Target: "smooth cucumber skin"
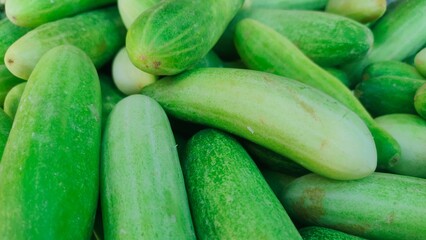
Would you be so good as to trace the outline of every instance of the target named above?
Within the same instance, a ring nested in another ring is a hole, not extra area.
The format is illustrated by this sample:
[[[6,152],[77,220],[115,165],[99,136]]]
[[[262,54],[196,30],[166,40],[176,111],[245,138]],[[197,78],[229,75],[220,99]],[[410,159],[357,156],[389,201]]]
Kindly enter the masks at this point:
[[[9,91],[15,86],[25,81],[21,79],[16,77],[7,69],[6,65],[0,64],[0,106],[3,106],[6,97]]]
[[[52,48],[64,44],[75,45],[83,50],[91,59],[98,68],[113,58],[116,53],[124,44],[125,32],[125,28],[120,18],[117,7],[108,7],[83,13],[69,18],[66,18],[44,24],[32,30],[11,45],[5,55],[5,63],[10,72],[16,76],[26,80],[28,78],[36,64],[43,54]]]
[[[59,1],[45,0],[8,0],[5,5],[6,16],[15,24],[19,26],[32,27],[36,27],[45,23],[50,22],[67,17],[83,12],[110,4],[115,3],[117,0],[63,0]]]
[[[297,230],[280,203],[264,179],[261,173],[252,160],[239,143],[229,135],[217,130],[207,129],[199,132],[190,139],[186,146],[183,161],[183,168],[187,190],[197,236],[198,239],[301,239]]]
[[[426,119],[426,84],[423,84],[416,92],[414,99],[414,105],[417,113],[425,119]]]
[[[30,28],[20,27],[13,24],[9,19],[5,18],[0,20],[0,59],[1,63],[3,63],[3,59],[7,49],[14,42],[29,31],[30,31]]]
[[[282,77],[272,74],[250,70],[221,68],[204,68],[188,71],[176,76],[164,78],[148,86],[142,90],[142,94],[150,96],[160,103],[167,113],[179,119],[221,129],[251,141],[289,158],[311,171],[336,179],[351,179],[364,177],[372,173],[376,167],[376,151],[371,134],[368,129],[359,117],[340,103],[323,93],[307,85]]]
[[[53,49],[45,54],[37,65],[26,86],[6,145],[0,166],[0,217],[2,221],[0,228],[0,235],[5,239],[88,239],[92,231],[98,196],[101,120],[101,95],[98,76],[94,65],[84,52],[73,46],[65,45]]]
[[[26,81],[15,86],[10,90],[6,96],[4,103],[4,108],[3,106],[4,111],[10,118],[14,119],[16,113],[23,93],[26,85]]]
[[[313,174],[306,175],[295,180],[288,185],[280,198],[291,218],[307,225],[313,225],[331,228],[354,235],[369,239],[378,239],[382,240],[393,239],[426,239],[426,231],[423,227],[426,223],[426,183],[426,179],[387,173],[380,173],[376,172],[366,178],[349,181],[338,181],[329,179]]]
[[[126,97],[117,104],[109,116],[104,134],[101,170],[101,194],[105,239],[196,239],[192,223],[185,187],[184,180],[172,131],[167,117],[160,105],[149,97],[138,94]]]
[[[244,0],[183,0],[179,1],[171,0],[166,0],[143,12],[134,22],[129,29],[126,39],[126,46],[130,58],[134,65],[146,72],[156,75],[172,75],[181,72],[195,64],[210,51],[224,31],[229,23],[243,4]]]
[[[158,3],[162,1],[160,0],[142,0],[144,1],[138,0],[116,0],[117,2],[118,9],[122,20],[127,29],[128,29],[138,16],[146,10]]]
[[[395,61],[389,60],[390,61],[385,61],[374,63],[365,68],[363,74],[363,80],[367,80],[371,78],[386,76],[401,77],[419,79],[423,79],[422,75],[417,71],[415,67],[411,65],[404,62],[399,61]]]
[[[10,130],[12,126],[12,120],[1,108],[0,111],[0,160],[4,150],[9,134]],[[0,162],[1,164],[1,160]]]
[[[315,226],[309,226],[311,227],[306,227],[299,229],[299,232],[304,240],[360,240],[365,239],[336,230],[328,228]]]

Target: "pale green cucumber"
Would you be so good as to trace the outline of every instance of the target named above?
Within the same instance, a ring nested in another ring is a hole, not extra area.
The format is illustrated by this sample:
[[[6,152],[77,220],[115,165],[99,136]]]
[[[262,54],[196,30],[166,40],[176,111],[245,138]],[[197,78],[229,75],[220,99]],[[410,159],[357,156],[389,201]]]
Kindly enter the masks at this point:
[[[178,1],[172,0],[166,0],[143,12],[134,22],[129,29],[126,39],[126,46],[131,60],[135,66],[144,71],[156,75],[172,75],[183,71],[194,65],[211,50],[222,34],[229,23],[243,4],[244,0],[206,0],[202,1],[196,0],[182,0]]]
[[[101,128],[101,93],[96,69],[88,56],[78,48],[71,46],[60,46],[47,52],[36,66],[26,86],[5,148],[0,166],[0,220],[0,235],[5,239],[88,239],[92,232],[98,196],[99,183],[99,159]]]
[[[5,98],[3,110],[12,119],[14,119],[16,113],[21,99],[23,93],[26,85],[26,81],[13,87],[8,93]]]
[[[365,239],[336,230],[329,228],[315,226],[312,226],[308,227],[304,227],[298,230],[304,240],[360,240]]]
[[[1,19],[0,22],[0,62],[2,65],[6,51],[10,46],[12,44],[22,36],[27,33],[30,29],[31,28],[20,27],[13,24],[10,20],[6,18],[7,19]]]
[[[287,157],[310,170],[331,178],[340,179],[352,179],[365,177],[375,170],[377,161],[376,151],[372,137],[368,129],[359,117],[340,103],[320,91],[299,82],[272,74],[250,70],[222,68],[202,68],[189,71],[176,76],[165,78],[150,85],[143,89],[142,93],[151,97],[158,101],[169,114],[180,119],[222,129],[260,145]]]
[[[229,135],[213,129],[207,129],[199,132],[193,136],[187,144],[183,159],[183,170],[197,238],[201,240],[207,239],[301,239],[298,231],[258,169],[243,147],[233,138]]]
[[[167,117],[160,105],[149,97],[141,95],[132,95],[121,100],[115,107],[108,118],[103,140],[101,171],[101,194],[103,219],[105,235],[105,239],[195,239],[184,181],[173,134]]]
[[[386,0],[328,0],[325,10],[327,12],[332,13],[350,18],[362,23],[368,23],[373,22],[380,18],[385,12],[387,8]]]
[[[3,154],[4,149],[9,135],[10,130],[12,126],[12,120],[1,108],[0,111],[0,164],[1,162],[1,158]]]
[[[23,82],[25,82],[21,79],[16,77],[9,71],[5,65],[1,64],[0,65],[0,106],[3,106],[6,96],[11,89],[15,86]]]
[[[83,12],[117,2],[115,0],[63,0],[59,1],[51,0],[8,0],[5,5],[7,17],[18,26],[35,27],[43,24],[74,15]]]
[[[98,68],[113,58],[116,53],[124,44],[125,29],[119,15],[116,7],[109,7],[80,14],[73,17],[61,19],[56,21],[44,24],[30,31],[10,46],[5,55],[5,63],[8,69],[16,76],[23,79],[28,79],[34,67],[43,54],[52,48],[64,44],[74,45],[84,50]]]
[[[391,136],[378,126],[374,120],[363,106],[347,87],[339,80],[317,65],[305,55],[288,39],[271,28],[255,20],[249,19],[244,19],[237,24],[235,36],[235,43],[241,58],[249,68],[257,70],[269,72],[296,80],[316,88],[332,97],[350,109],[360,117],[368,127],[374,138],[377,150],[378,163],[379,167],[384,168],[391,165],[399,159],[400,150],[398,144]]]
[[[411,78],[418,79],[423,79],[422,75],[419,72],[415,67],[411,65],[401,61],[390,60],[386,61],[378,62],[374,63],[365,68],[363,72],[363,80],[367,80],[371,78],[383,77],[383,76]]]
[[[287,186],[281,197],[284,206],[291,218],[305,225],[313,225],[331,228],[354,235],[369,239],[378,239],[382,240],[393,239],[405,239],[420,240],[426,238],[426,231],[424,227],[426,223],[426,180],[421,178],[385,173],[376,172],[365,178],[351,181],[336,181],[313,174],[306,175],[295,180]]]
[[[424,84],[416,91],[414,99],[414,105],[417,113],[425,119],[426,119],[426,84]]]
[[[138,16],[146,10],[158,3],[162,1],[160,0],[117,0],[118,9],[122,20],[126,28],[128,29]]]
[[[426,48],[423,48],[422,50],[417,53],[414,59],[414,64],[416,68],[422,75],[422,76],[426,78]]]
[[[118,102],[126,96],[120,92],[114,84],[113,79],[109,76],[104,74],[100,74],[99,76],[100,80],[100,84],[102,96],[102,129],[104,129],[106,122],[107,119],[110,113]]]

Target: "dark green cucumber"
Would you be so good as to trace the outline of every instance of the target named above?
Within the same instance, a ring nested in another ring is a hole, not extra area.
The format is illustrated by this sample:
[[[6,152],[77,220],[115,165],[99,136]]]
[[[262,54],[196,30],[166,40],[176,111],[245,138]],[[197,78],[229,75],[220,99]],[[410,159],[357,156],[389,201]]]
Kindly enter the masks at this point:
[[[29,31],[30,31],[30,28],[20,27],[13,24],[10,20],[6,18],[7,19],[1,19],[0,22],[0,63],[3,63],[4,56],[6,52],[7,49],[17,40]]]
[[[144,88],[141,93],[151,97],[158,101],[166,111],[170,115],[183,120],[221,129],[246,139],[287,157],[308,169],[331,178],[340,179],[353,179],[367,176],[376,169],[377,157],[373,139],[368,129],[359,117],[343,105],[320,91],[309,86],[277,75],[252,70],[221,68],[200,68],[174,76],[164,78]]]
[[[271,28],[255,20],[249,19],[244,19],[237,24],[235,38],[235,44],[240,55],[245,64],[252,69],[269,72],[296,80],[316,88],[322,91],[337,100],[357,114],[363,120],[370,130],[374,138],[378,155],[378,163],[380,167],[385,167],[392,164],[399,159],[400,151],[398,144],[391,136],[378,126],[374,120],[363,106],[347,87],[339,80],[316,64],[305,55],[288,39]]]
[[[286,186],[294,180],[296,179],[296,177],[291,175],[285,174],[267,169],[261,169],[262,174],[268,184],[277,197],[279,197]]]
[[[0,64],[0,106],[3,106],[6,96],[11,89],[15,86],[23,82],[25,82],[21,79],[16,77],[7,69],[6,65]]]
[[[367,79],[385,76],[398,77],[410,78],[419,79],[423,79],[422,75],[417,71],[415,67],[411,65],[401,61],[395,61],[389,60],[391,61],[385,61],[374,63],[365,68],[363,74],[363,80],[367,80]]]
[[[129,29],[126,39],[126,46],[131,60],[137,67],[146,72],[157,75],[172,75],[181,72],[197,63],[200,59],[208,53],[222,34],[229,23],[243,4],[244,0],[182,0],[178,1],[172,0],[166,0],[143,12],[134,22]]]
[[[26,81],[13,87],[6,95],[3,108],[5,113],[12,119],[14,119],[16,113],[21,99],[23,93],[26,85]]]
[[[375,117],[388,114],[397,113],[406,113],[415,114],[416,112],[414,105],[414,97],[416,92],[426,81],[424,80],[400,77],[386,76],[367,79],[361,82],[357,85],[354,91],[355,96],[356,96],[371,115]]]
[[[9,19],[19,26],[34,27],[60,19],[103,6],[117,2],[114,0],[63,0],[59,1],[45,0],[7,0],[5,7],[6,13]]]
[[[118,102],[126,96],[120,92],[116,87],[113,82],[112,78],[109,76],[104,74],[100,74],[99,76],[100,80],[100,84],[102,96],[102,129],[104,129],[106,122],[107,119],[110,113]]]
[[[349,181],[336,181],[313,174],[306,175],[295,180],[288,185],[281,197],[284,206],[292,219],[307,225],[313,225],[331,228],[364,238],[385,240],[390,239],[405,239],[420,240],[426,238],[426,231],[424,227],[426,223],[426,180],[421,178],[385,173],[376,173],[365,178]]]
[[[414,105],[417,113],[425,119],[426,119],[426,84],[424,84],[416,91],[414,99]]]
[[[126,28],[128,29],[138,16],[146,10],[158,3],[162,1],[160,0],[142,0],[144,1],[138,0],[117,0],[118,9],[120,13],[120,15]]]
[[[160,105],[149,97],[141,95],[132,95],[121,100],[115,107],[108,118],[103,140],[101,170],[101,195],[104,230],[106,239],[196,239],[192,223],[184,181],[173,134],[167,117]]]
[[[101,134],[101,93],[96,69],[88,56],[77,47],[63,45],[48,51],[37,64],[26,86],[5,148],[0,166],[0,220],[0,235],[5,239],[88,239],[92,232],[98,196],[100,138]]]
[[[197,236],[200,239],[301,239],[297,230],[280,203],[264,179],[261,173],[242,146],[232,137],[217,130],[207,129],[201,131],[192,137],[186,147],[183,162],[183,170],[190,204]]]
[[[315,226],[312,226],[308,227],[304,227],[298,230],[304,240],[360,240],[365,239],[336,230],[329,228]]]
[[[1,162],[1,158],[3,154],[4,149],[9,135],[10,130],[12,126],[12,120],[1,108],[0,111],[0,164]]]
[[[350,18],[362,23],[366,24],[367,23],[373,22],[380,18],[385,12],[387,8],[386,0],[328,0],[325,10],[327,12],[332,13]]]
[[[416,54],[414,60],[414,64],[416,68],[421,74],[422,76],[426,78],[426,48],[424,48]]]
[[[28,79],[34,67],[43,54],[53,47],[65,44],[75,45],[85,51],[94,63],[96,67],[100,67],[105,63],[112,59],[116,53],[124,44],[125,29],[119,15],[116,7],[109,7],[80,14],[73,17],[61,19],[56,21],[44,24],[30,31],[10,46],[5,55],[5,63],[8,69],[16,76],[23,79]]]

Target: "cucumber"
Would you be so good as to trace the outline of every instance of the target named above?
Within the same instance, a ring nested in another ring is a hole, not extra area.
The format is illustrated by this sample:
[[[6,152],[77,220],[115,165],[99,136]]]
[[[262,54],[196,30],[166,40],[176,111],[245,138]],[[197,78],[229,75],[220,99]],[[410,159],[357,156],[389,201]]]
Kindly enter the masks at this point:
[[[173,0],[166,0],[143,12],[134,22],[129,29],[126,39],[126,46],[131,60],[135,66],[144,71],[156,75],[172,75],[181,72],[197,63],[200,59],[208,53],[215,44],[229,23],[243,4],[244,0],[206,0],[202,1],[186,0],[177,1]]]
[[[399,159],[400,150],[396,141],[387,133],[379,127],[363,106],[347,87],[336,78],[320,67],[313,62],[305,55],[288,39],[271,28],[255,20],[249,19],[244,19],[237,24],[235,36],[235,41],[236,47],[242,59],[249,68],[257,70],[269,72],[296,80],[316,88],[320,90],[339,101],[359,116],[366,124],[374,137],[378,155],[378,165],[382,168],[392,164]]]
[[[29,31],[31,30],[30,28],[20,27],[13,24],[9,19],[5,18],[0,20],[0,64],[4,64],[4,56],[7,50],[10,46],[12,44],[21,37]]]
[[[212,67],[223,67],[223,63],[222,61],[217,54],[213,51],[209,51],[206,55],[195,64],[192,68]]]
[[[381,77],[376,77],[360,82],[356,87],[354,91],[355,96],[356,96],[371,115],[375,117],[388,114],[399,113],[406,113],[415,114],[416,112],[414,105],[414,97],[416,92],[422,85],[426,83],[424,80],[400,77],[386,76]]]
[[[304,227],[298,230],[304,240],[360,240],[365,239],[336,230],[328,228],[315,226],[312,226],[308,227]]]
[[[376,172],[365,178],[351,181],[338,181],[329,179],[313,174],[306,175],[295,180],[288,185],[281,197],[284,206],[292,219],[307,225],[313,225],[331,228],[364,238],[385,240],[390,239],[426,239],[426,231],[423,227],[426,223],[426,204],[424,200],[426,196],[426,180],[414,177],[385,173]]]
[[[368,129],[359,117],[340,103],[323,93],[307,85],[282,77],[272,74],[250,70],[222,68],[201,68],[185,72],[176,76],[167,77],[148,86],[142,90],[142,94],[147,95],[158,101],[169,115],[187,121],[218,128],[236,135],[253,142],[287,157],[310,170],[331,178],[340,179],[352,179],[365,177],[376,169],[376,151],[372,137]]]
[[[327,4],[327,0],[246,0],[245,5],[243,5],[247,8],[258,8],[279,9],[288,9],[311,10],[323,10]]]
[[[100,84],[102,96],[102,128],[103,130],[106,124],[106,121],[110,113],[118,102],[126,96],[120,92],[116,87],[113,82],[112,78],[109,76],[104,74],[100,74],[99,76],[100,80]]]
[[[7,69],[6,65],[0,64],[0,106],[3,106],[4,104],[5,99],[9,91],[15,86],[23,82],[25,82],[21,79],[16,77]]]
[[[23,93],[26,85],[26,81],[13,87],[7,94],[4,102],[4,106],[3,108],[5,113],[12,119],[14,119]]]
[[[328,73],[332,75],[339,80],[347,87],[351,86],[350,85],[350,81],[347,75],[343,70],[336,68],[328,67],[330,68],[324,68]]]
[[[142,0],[144,1],[138,0],[117,0],[118,9],[122,20],[126,28],[128,29],[138,16],[146,10],[158,3],[162,1],[160,0]]]
[[[4,149],[9,135],[10,130],[12,126],[12,120],[0,107],[0,161],[3,154]],[[0,162],[1,164],[1,160]]]
[[[417,113],[425,119],[426,119],[426,84],[424,84],[416,91],[414,99],[414,105]]]
[[[328,0],[325,10],[327,12],[332,13],[350,18],[362,23],[368,23],[373,22],[380,18],[385,12],[387,8],[386,0]]]
[[[101,131],[101,94],[96,69],[88,56],[78,48],[64,45],[52,49],[41,58],[30,78],[25,89],[5,148],[0,166],[0,212],[0,235],[5,239],[88,239],[92,232],[98,196],[100,135]]]
[[[190,204],[197,236],[198,239],[301,239],[299,233],[282,206],[264,179],[261,173],[242,146],[232,137],[217,130],[207,129],[199,132],[191,138],[186,147],[183,160],[183,170]]]
[[[36,27],[40,25],[70,16],[106,5],[115,3],[117,0],[81,0],[77,1],[73,0],[63,0],[59,1],[45,0],[8,0],[5,5],[5,8],[7,16],[13,23],[19,26],[32,27]]]
[[[83,13],[73,17],[67,18],[44,24],[32,30],[11,45],[7,51],[5,57],[5,63],[10,72],[16,76],[26,80],[31,73],[34,67],[43,54],[53,47],[65,44],[74,45],[84,50],[98,68],[113,58],[116,53],[124,44],[125,29],[122,23],[116,7],[110,7]]]
[[[148,97],[137,94],[123,98],[115,107],[108,118],[103,140],[101,170],[101,200],[105,235],[105,239],[196,239],[193,227],[181,168],[179,162],[175,141],[166,115],[158,103]]]
[[[261,169],[261,172],[268,184],[277,197],[280,196],[284,188],[290,183],[294,180],[296,179],[296,177],[278,172],[269,170],[267,169]]]
[[[420,72],[422,76],[426,78],[426,48],[423,48],[422,50],[417,53],[414,59],[414,64],[419,73]]]
[[[412,78],[417,79],[423,79],[422,75],[417,71],[415,67],[411,65],[404,62],[399,61],[395,61],[389,60],[390,61],[385,61],[374,63],[365,68],[363,74],[363,80],[385,76],[396,77]]]

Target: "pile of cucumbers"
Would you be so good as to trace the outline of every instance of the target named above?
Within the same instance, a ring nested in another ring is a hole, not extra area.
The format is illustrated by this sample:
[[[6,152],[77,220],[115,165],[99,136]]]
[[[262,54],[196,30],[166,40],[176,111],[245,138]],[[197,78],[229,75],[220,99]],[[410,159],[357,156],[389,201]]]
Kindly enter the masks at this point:
[[[0,0],[0,239],[16,240],[37,239],[386,239],[426,239],[426,86],[426,0],[420,0],[50,0]]]

